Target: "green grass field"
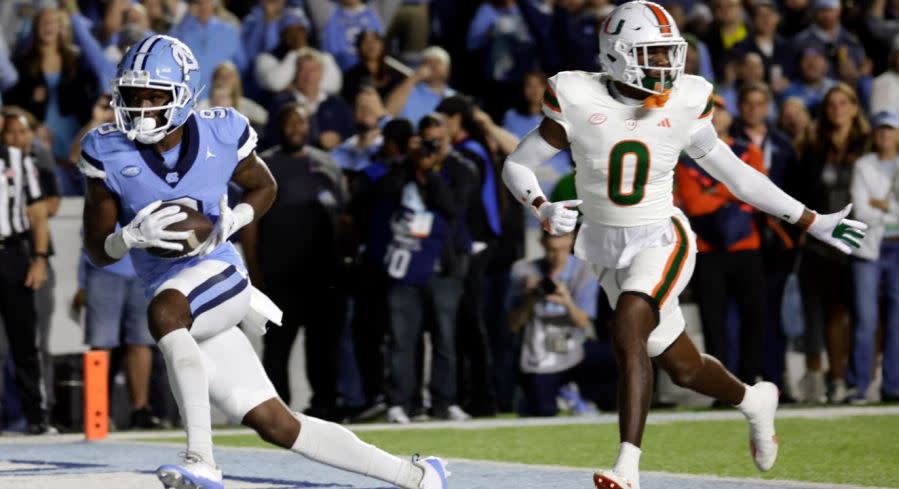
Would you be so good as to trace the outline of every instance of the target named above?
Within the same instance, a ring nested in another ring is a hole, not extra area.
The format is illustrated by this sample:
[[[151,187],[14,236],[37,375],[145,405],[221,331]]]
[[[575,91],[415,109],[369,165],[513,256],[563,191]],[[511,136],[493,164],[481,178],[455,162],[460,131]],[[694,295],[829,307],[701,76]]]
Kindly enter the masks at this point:
[[[899,416],[867,416],[832,419],[787,419],[778,421],[778,431],[781,447],[777,467],[762,478],[899,488]],[[419,453],[471,459],[593,468],[612,465],[617,454],[617,425],[536,426],[469,430],[432,429],[418,430],[360,431],[359,437],[391,452],[401,454]],[[747,426],[743,421],[711,421],[707,422],[680,422],[648,426],[643,446],[644,452],[641,465],[644,470],[735,477],[760,477],[749,456]],[[216,443],[223,446],[258,447],[271,446],[252,435],[216,437]],[[176,441],[174,437],[159,440]]]

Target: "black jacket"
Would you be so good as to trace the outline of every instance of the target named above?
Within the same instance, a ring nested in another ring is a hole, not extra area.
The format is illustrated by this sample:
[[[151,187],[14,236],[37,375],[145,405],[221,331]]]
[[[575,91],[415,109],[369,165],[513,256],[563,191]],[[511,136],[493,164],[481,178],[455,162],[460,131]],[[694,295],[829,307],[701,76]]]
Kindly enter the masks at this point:
[[[76,115],[82,124],[89,120],[93,105],[98,95],[97,82],[92,72],[84,63],[83,58],[79,55],[77,59],[77,68],[75,74],[68,77],[63,69],[58,90],[59,108],[62,115]],[[8,105],[17,105],[33,114],[39,120],[44,120],[46,116],[48,96],[40,101],[34,100],[35,91],[42,86],[46,92],[48,86],[45,76],[41,73],[36,75],[30,72],[28,65],[28,60],[22,56],[13,61],[19,74],[19,82],[4,94],[4,102]]]

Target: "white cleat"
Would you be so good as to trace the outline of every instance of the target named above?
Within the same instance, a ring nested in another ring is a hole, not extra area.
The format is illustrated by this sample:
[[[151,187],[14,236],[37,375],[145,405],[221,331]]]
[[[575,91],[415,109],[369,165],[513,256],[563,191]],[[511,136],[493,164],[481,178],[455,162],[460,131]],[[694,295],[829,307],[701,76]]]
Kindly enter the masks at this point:
[[[769,382],[759,382],[747,390],[747,395],[751,395],[755,398],[751,412],[744,412],[750,427],[750,448],[753,459],[758,470],[764,472],[770,471],[776,461],[778,453],[778,441],[775,430],[775,418],[779,400],[779,392],[776,385]]]
[[[418,489],[448,489],[447,478],[451,476],[450,472],[446,470],[448,464],[441,459],[436,457],[428,457],[422,460],[416,455],[413,459],[413,463],[424,470],[424,475]]]
[[[198,455],[192,452],[188,452],[183,455],[183,462],[179,465],[162,465],[156,471],[157,476],[166,489],[224,489],[221,470],[207,463]]]
[[[599,470],[594,473],[593,479],[596,489],[640,489],[639,482],[633,482],[624,477],[613,470],[607,471],[603,470]]]

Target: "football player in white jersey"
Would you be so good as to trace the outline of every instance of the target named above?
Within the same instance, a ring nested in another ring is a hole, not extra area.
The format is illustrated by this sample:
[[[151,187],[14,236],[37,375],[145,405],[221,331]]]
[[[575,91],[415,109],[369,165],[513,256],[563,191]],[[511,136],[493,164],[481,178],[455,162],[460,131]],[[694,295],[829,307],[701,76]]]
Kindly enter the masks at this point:
[[[503,181],[523,204],[532,206],[546,230],[555,235],[574,231],[578,206],[585,216],[575,244],[575,254],[592,263],[615,311],[610,330],[620,370],[619,395],[620,453],[613,470],[595,472],[594,481],[598,489],[639,489],[640,446],[651,396],[653,359],[679,385],[736,406],[749,420],[752,456],[759,471],[771,470],[777,455],[774,419],[778,403],[778,389],[768,382],[745,386],[712,357],[701,355],[687,334],[677,297],[692,276],[696,249],[694,236],[684,215],[673,204],[672,192],[674,168],[682,150],[747,204],[799,226],[816,238],[848,253],[864,236],[865,224],[846,219],[850,206],[835,214],[819,215],[782,191],[763,175],[741,161],[717,135],[711,123],[713,86],[701,78],[684,74],[686,44],[670,14],[655,3],[639,0],[619,5],[602,24],[599,36],[602,73],[561,72],[551,78],[545,94],[542,124],[524,137],[503,167]],[[564,148],[570,148],[576,167],[577,200],[550,203],[541,191],[533,170]]]

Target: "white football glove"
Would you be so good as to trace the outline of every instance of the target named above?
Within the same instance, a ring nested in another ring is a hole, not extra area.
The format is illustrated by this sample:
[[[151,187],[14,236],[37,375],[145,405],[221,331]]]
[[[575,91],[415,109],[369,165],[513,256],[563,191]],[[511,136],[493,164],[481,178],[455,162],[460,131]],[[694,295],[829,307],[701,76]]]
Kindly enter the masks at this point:
[[[859,248],[861,242],[865,236],[865,230],[869,227],[865,223],[845,218],[851,211],[853,204],[849,204],[839,212],[821,215],[816,213],[815,219],[809,227],[808,232],[817,239],[834,247],[847,254],[851,253],[853,248]]]
[[[148,248],[155,247],[177,251],[181,251],[184,247],[175,241],[188,239],[190,231],[166,231],[167,226],[187,219],[187,214],[180,211],[177,206],[170,206],[157,210],[162,205],[162,201],[155,201],[142,209],[135,215],[134,219],[121,230],[123,240],[129,249],[136,248]]]
[[[186,213],[180,212],[177,206],[172,206],[157,210],[163,204],[158,199],[140,210],[131,221],[117,232],[108,236],[105,243],[105,249],[108,255],[115,259],[119,259],[131,249],[159,248],[176,251],[180,251],[184,248],[178,241],[187,239],[190,233],[186,231],[167,231],[166,228],[170,225],[187,219]]]
[[[245,203],[240,203],[232,210],[228,205],[228,200],[227,195],[222,195],[219,202],[220,215],[211,234],[201,248],[200,254],[203,256],[208,255],[220,245],[224,243],[239,229],[252,221],[254,213],[253,207]]]
[[[556,236],[566,234],[573,231],[577,223],[578,211],[573,209],[581,204],[583,200],[567,200],[553,203],[547,201],[541,204],[536,211],[539,219],[543,228],[552,235]]]

